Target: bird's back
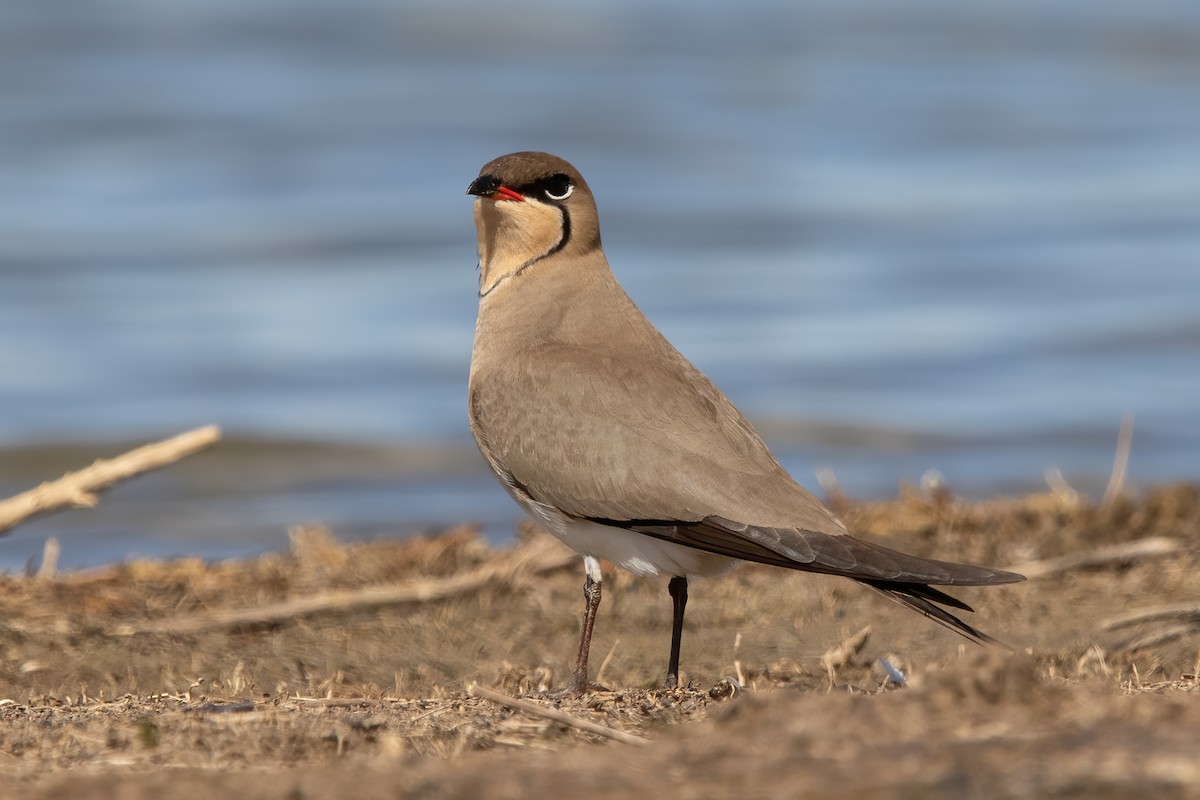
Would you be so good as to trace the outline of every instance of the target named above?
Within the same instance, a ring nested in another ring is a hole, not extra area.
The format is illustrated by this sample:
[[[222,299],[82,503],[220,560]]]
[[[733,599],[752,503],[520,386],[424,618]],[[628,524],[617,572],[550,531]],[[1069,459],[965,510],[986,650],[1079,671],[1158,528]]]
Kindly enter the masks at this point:
[[[838,521],[782,469],[752,427],[721,391],[674,348],[642,314],[616,282],[599,253],[594,263],[562,265],[520,278],[502,289],[509,294],[482,301],[472,362],[470,395],[472,427],[481,448],[537,499],[571,515],[592,518],[696,521],[713,515],[750,525],[799,528],[833,534],[846,532]]]

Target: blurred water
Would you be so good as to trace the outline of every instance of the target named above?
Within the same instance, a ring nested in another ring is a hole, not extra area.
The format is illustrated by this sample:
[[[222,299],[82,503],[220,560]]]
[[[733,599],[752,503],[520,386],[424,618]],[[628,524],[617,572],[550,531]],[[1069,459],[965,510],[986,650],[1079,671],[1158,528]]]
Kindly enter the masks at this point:
[[[66,566],[117,560],[136,553],[225,556],[283,545],[287,524],[322,519],[346,536],[388,534],[476,519],[504,532],[519,515],[472,452],[463,401],[475,306],[474,235],[465,187],[485,160],[516,149],[547,149],[573,160],[599,197],[606,249],[621,281],[663,331],[757,421],[787,467],[811,487],[815,468],[831,467],[851,495],[880,495],[936,466],[955,488],[973,495],[1038,487],[1049,465],[1086,490],[1104,485],[1121,414],[1137,415],[1131,475],[1135,483],[1196,478],[1200,376],[1200,8],[1191,2],[782,2],[393,3],[376,0],[244,3],[61,0],[0,5],[0,495],[6,496],[99,455],[211,421],[225,426],[230,445],[111,493],[99,509],[34,522],[0,542],[0,568],[19,568],[49,534],[62,538]]]

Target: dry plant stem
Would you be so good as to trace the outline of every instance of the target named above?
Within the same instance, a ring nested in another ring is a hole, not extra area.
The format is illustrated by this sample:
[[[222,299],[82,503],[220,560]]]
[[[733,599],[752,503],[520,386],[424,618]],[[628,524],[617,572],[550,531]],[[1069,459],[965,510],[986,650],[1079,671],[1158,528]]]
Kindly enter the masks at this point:
[[[869,638],[871,627],[867,626],[856,633],[822,655],[821,662],[832,680],[837,669],[845,665],[862,650]]]
[[[1200,628],[1200,603],[1183,603],[1138,611],[1105,620],[1100,625],[1105,630],[1110,631],[1152,623],[1160,625],[1159,629],[1127,638],[1115,644],[1113,650],[1136,650],[1155,647],[1191,634]],[[1164,626],[1161,623],[1172,623]]]
[[[359,589],[330,591],[261,606],[159,620],[137,625],[119,625],[111,632],[115,635],[130,635],[144,633],[161,633],[185,635],[240,626],[275,624],[318,613],[346,613],[393,605],[434,601],[471,593],[491,584],[513,582],[519,578],[540,575],[575,564],[577,557],[552,542],[520,550],[501,563],[485,566],[464,574],[441,579],[419,579],[393,585],[370,586]]]
[[[1074,570],[1122,565],[1152,558],[1161,558],[1182,552],[1185,546],[1178,540],[1167,537],[1148,537],[1131,542],[1103,547],[1090,551],[1069,554],[1059,557],[1014,565],[1007,568],[1033,579],[1055,575]]]
[[[1188,635],[1195,631],[1197,626],[1193,624],[1179,624],[1140,636],[1127,639],[1119,643],[1114,649],[1130,651],[1151,648],[1165,644]]]
[[[1108,619],[1101,623],[1101,627],[1108,631],[1141,623],[1179,620],[1187,622],[1195,622],[1200,621],[1200,603],[1186,603],[1139,611]]]
[[[47,538],[44,544],[42,562],[35,575],[38,580],[51,580],[56,576],[58,559],[61,553],[61,545],[56,537],[52,536]]]
[[[220,429],[214,425],[198,429],[130,451],[114,458],[98,460],[90,466],[39,486],[0,503],[0,535],[4,535],[15,526],[32,517],[71,507],[94,507],[98,502],[96,494],[115,484],[143,473],[167,466],[214,444],[220,437]]]
[[[620,639],[616,639],[603,660],[597,672],[596,683],[602,685],[604,673],[620,643]]]
[[[1123,488],[1126,476],[1131,449],[1134,418],[1130,412],[1123,416],[1117,439],[1117,443],[1111,475],[1101,503],[1102,506],[1110,504],[1119,496]]]
[[[472,683],[467,690],[470,695],[488,700],[515,710],[554,721],[587,732],[613,739],[626,744],[639,745],[646,743],[647,739],[568,714],[562,711],[486,689]]]
[[[1045,471],[1044,476],[1051,493],[1066,505],[1073,507],[1079,505],[1079,494],[1067,482],[1063,476],[1060,469],[1052,466]]]

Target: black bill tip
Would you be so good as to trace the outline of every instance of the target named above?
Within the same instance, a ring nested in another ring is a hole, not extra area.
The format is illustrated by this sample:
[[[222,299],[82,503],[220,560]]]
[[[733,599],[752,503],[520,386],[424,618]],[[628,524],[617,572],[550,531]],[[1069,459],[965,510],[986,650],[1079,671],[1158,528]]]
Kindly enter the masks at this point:
[[[482,197],[489,197],[495,194],[502,184],[500,180],[493,175],[485,174],[475,179],[470,185],[467,190],[467,194]]]

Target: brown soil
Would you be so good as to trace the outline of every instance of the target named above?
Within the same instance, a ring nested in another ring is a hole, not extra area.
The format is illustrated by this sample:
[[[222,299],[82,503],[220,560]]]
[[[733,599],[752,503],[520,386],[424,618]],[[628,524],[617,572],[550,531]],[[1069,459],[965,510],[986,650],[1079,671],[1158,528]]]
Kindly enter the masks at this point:
[[[468,528],[425,539],[339,545],[319,529],[296,533],[291,551],[241,563],[141,562],[50,578],[0,577],[0,796],[89,798],[516,797],[560,796],[581,789],[602,798],[665,797],[1164,797],[1200,795],[1195,735],[1200,728],[1200,491],[1174,486],[1096,508],[1049,495],[971,504],[910,492],[889,503],[839,506],[852,527],[902,550],[956,560],[1010,566],[1167,536],[1183,546],[1167,555],[1103,559],[1011,586],[957,591],[978,609],[971,622],[1017,648],[1015,653],[977,647],[848,581],[746,565],[721,578],[693,582],[683,652],[685,689],[658,690],[668,650],[670,604],[664,579],[642,580],[608,571],[593,651],[593,675],[613,690],[571,699],[551,693],[568,675],[581,613],[581,569],[542,533],[527,533],[513,552],[490,550]],[[564,723],[467,693],[471,682],[569,714]],[[839,665],[822,664],[822,656],[869,624],[864,647]],[[569,724],[584,719],[646,740],[631,744]],[[1105,622],[1143,608],[1166,611],[1142,624],[1111,627]],[[903,687],[888,678],[883,661],[908,677]]]

